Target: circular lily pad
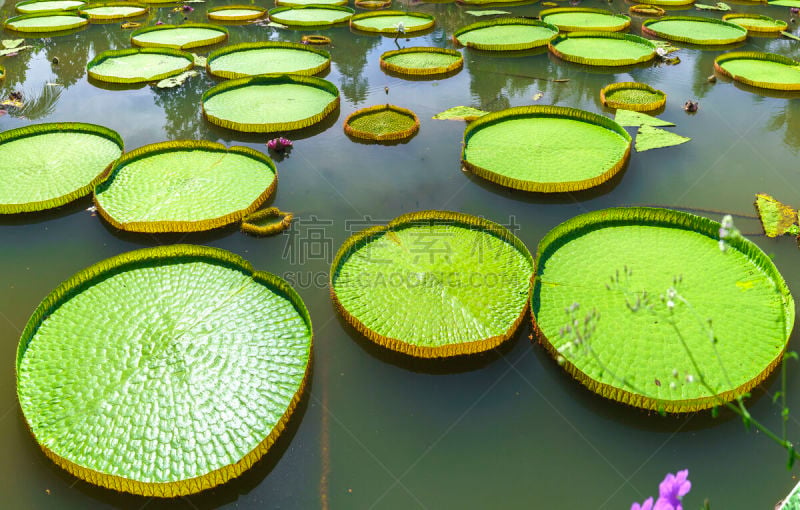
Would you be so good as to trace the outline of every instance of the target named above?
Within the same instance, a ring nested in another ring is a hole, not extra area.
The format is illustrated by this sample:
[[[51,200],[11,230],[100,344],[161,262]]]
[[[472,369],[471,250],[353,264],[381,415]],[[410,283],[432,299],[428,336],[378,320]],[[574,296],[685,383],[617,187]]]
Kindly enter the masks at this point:
[[[398,33],[398,28],[402,25],[403,29],[402,33],[406,34],[425,31],[433,27],[435,23],[435,17],[429,14],[420,12],[409,12],[393,10],[385,10],[385,11],[361,13],[354,16],[350,19],[350,27],[354,29],[366,32],[374,32],[386,34],[394,34]]]
[[[492,349],[510,338],[517,329],[525,313],[531,289],[532,260],[524,244],[505,228],[492,222],[465,214],[440,211],[423,211],[400,216],[385,226],[373,227],[350,237],[338,251],[331,268],[331,295],[338,310],[350,324],[372,341],[389,349],[422,358],[437,358],[477,353]]]
[[[532,309],[538,339],[574,378],[602,396],[641,408],[672,412],[690,412],[712,407],[739,397],[765,379],[780,361],[794,322],[794,302],[784,281],[769,257],[750,241],[740,236],[729,240],[724,251],[719,248],[719,223],[690,214],[666,209],[639,208],[617,208],[580,215],[556,227],[538,245]],[[581,338],[590,338],[576,344],[575,326]]]
[[[313,77],[294,75],[260,75],[220,83],[204,93],[202,98],[203,110],[207,119],[213,124],[238,131],[255,132],[270,132],[300,129],[318,123],[339,106],[339,92],[335,85],[325,80]]]
[[[306,307],[290,285],[275,275],[255,271],[247,261],[229,252],[215,248],[187,245],[173,245],[139,250],[119,255],[83,270],[61,284],[39,305],[22,333],[16,359],[17,393],[25,420],[44,453],[59,466],[85,481],[115,490],[148,496],[175,497],[213,488],[241,474],[267,453],[285,426],[301,398],[310,366],[313,328]]]
[[[663,6],[668,7],[681,7],[688,6],[694,3],[696,0],[638,0],[640,4],[649,5]]]
[[[499,51],[510,51],[525,50],[545,46],[558,35],[558,27],[538,20],[532,20],[524,18],[499,18],[491,20],[473,23],[455,31],[453,35],[454,41],[461,45],[480,50]]]
[[[611,84],[603,88],[600,93],[601,101],[607,107],[643,112],[655,110],[664,106],[666,102],[666,94],[661,91],[643,83],[633,82],[620,82]]]
[[[576,7],[558,8],[542,10],[539,15],[542,21],[556,26],[562,31],[597,31],[614,32],[624,30],[630,26],[630,18],[624,15],[616,14],[608,10]]]
[[[291,73],[303,75],[311,75],[319,73],[329,68],[330,64],[330,54],[326,51],[311,47],[305,44],[269,41],[265,42],[247,43],[229,46],[217,50],[209,54],[207,61],[207,68],[212,75],[224,78],[238,78],[262,74],[277,73]]]
[[[347,135],[357,138],[378,141],[396,141],[405,140],[413,136],[419,130],[419,120],[413,111],[393,105],[387,104],[369,107],[358,110],[349,115],[344,123],[344,130]]]
[[[659,19],[652,19],[644,21],[641,29],[644,34],[655,36],[670,40],[692,44],[703,45],[724,45],[731,44],[745,40],[747,36],[747,29],[733,23],[712,18],[681,16],[666,16]]]
[[[181,25],[164,25],[145,27],[134,31],[131,35],[132,44],[142,47],[165,47],[179,49],[188,49],[220,43],[228,38],[228,32],[226,28],[216,25],[196,23],[188,23]]]
[[[304,5],[292,7],[278,7],[269,11],[269,16],[271,20],[288,26],[313,26],[315,27],[324,26],[347,22],[353,15],[356,11],[348,7],[333,5]]]
[[[800,62],[791,59],[778,54],[755,52],[728,52],[715,59],[715,69],[722,74],[745,84],[766,89],[795,91],[800,89]]]
[[[662,8],[655,5],[641,4],[637,5],[634,5],[629,8],[629,12],[632,14],[636,14],[646,16],[662,16],[666,14],[666,11]]]
[[[103,82],[127,84],[156,81],[175,76],[192,68],[194,64],[193,56],[189,53],[168,48],[127,48],[129,49],[105,51],[99,54],[86,65],[89,77]]]
[[[23,33],[40,33],[61,32],[86,26],[89,23],[87,17],[77,14],[67,12],[51,11],[47,11],[39,13],[25,14],[10,18],[4,23],[4,28]]]
[[[211,8],[207,10],[207,16],[209,20],[224,21],[244,21],[257,19],[262,17],[266,14],[267,9],[259,7],[255,5],[225,5]]]
[[[348,2],[347,0],[276,0],[275,3],[276,6],[284,6],[289,7],[296,6],[315,5],[338,6],[346,6]]]
[[[9,130],[0,134],[0,214],[9,214],[45,210],[65,204],[90,193],[96,184],[104,179],[112,163],[123,153],[123,142],[118,133],[101,126],[79,123],[46,123]]]
[[[722,19],[743,27],[750,33],[762,34],[767,33],[779,33],[788,29],[788,24],[782,20],[778,20],[762,15],[750,13],[737,13],[724,15]]]
[[[651,41],[635,35],[605,32],[574,32],[558,36],[549,43],[549,50],[555,55],[563,60],[584,65],[599,66],[621,66],[637,64],[652,60],[656,54],[656,47]]]
[[[390,7],[392,3],[392,0],[355,0],[354,5],[357,7],[364,9],[382,9]]]
[[[81,0],[30,0],[17,3],[15,7],[17,11],[24,14],[46,11],[64,11],[77,10],[86,4]]]
[[[463,58],[460,52],[449,49],[433,47],[414,47],[398,50],[394,50],[383,53],[380,58],[381,69],[399,74],[419,76],[432,76],[450,73],[461,69],[463,65]]]
[[[140,232],[189,232],[213,229],[238,221],[258,208],[273,193],[277,183],[277,172],[272,161],[260,152],[244,147],[226,147],[218,143],[203,141],[177,141],[151,144],[126,154],[114,164],[107,179],[95,189],[95,201],[98,211],[109,223],[122,230]]]
[[[144,15],[148,12],[149,8],[144,4],[140,4],[129,2],[106,2],[102,3],[92,3],[81,8],[79,12],[89,17],[90,21],[98,21],[122,19]]]
[[[600,184],[611,178],[624,166],[630,153],[631,137],[625,130],[612,120],[597,114],[567,107],[540,105],[516,107],[485,115],[472,122],[465,130],[462,157],[464,167],[479,176],[507,187],[535,192],[562,192],[586,189]]]

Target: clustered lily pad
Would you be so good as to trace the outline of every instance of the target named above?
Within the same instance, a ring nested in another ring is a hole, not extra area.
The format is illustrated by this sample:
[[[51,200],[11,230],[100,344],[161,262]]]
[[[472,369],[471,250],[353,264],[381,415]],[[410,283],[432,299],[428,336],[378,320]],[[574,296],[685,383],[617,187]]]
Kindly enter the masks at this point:
[[[12,214],[50,209],[70,202],[91,193],[93,187],[105,178],[113,162],[123,153],[123,142],[118,133],[102,126],[80,123],[44,123],[13,129],[0,133],[0,214]]]
[[[121,50],[111,50],[100,53],[87,64],[87,71],[90,78],[103,82],[125,84],[141,83],[161,80],[178,75],[194,67],[194,59],[192,54],[185,52],[168,48],[129,48]]]
[[[555,228],[540,241],[536,258],[536,276],[532,302],[535,330],[539,340],[573,377],[599,395],[637,407],[676,413],[691,412],[717,406],[744,394],[765,379],[781,361],[794,321],[794,302],[784,280],[768,256],[741,235],[728,239],[720,250],[719,223],[686,213],[664,209],[642,208],[616,208],[576,216]],[[709,341],[708,323],[717,341]]]
[[[637,64],[652,60],[656,54],[656,47],[651,41],[635,35],[610,32],[574,32],[560,35],[548,44],[549,50],[555,55],[563,60],[579,64],[595,66],[623,66]]]
[[[303,75],[312,75],[320,73],[330,68],[330,54],[326,51],[314,48],[304,44],[272,41],[248,43],[226,46],[209,54],[207,62],[208,71],[213,75],[223,78],[239,78],[263,74],[280,73],[289,73]]]
[[[280,7],[269,10],[269,19],[288,26],[315,27],[328,26],[346,22],[352,17],[355,11],[349,7],[333,5],[302,5],[291,7]]]
[[[714,67],[716,71],[723,75],[745,84],[766,89],[795,91],[800,89],[800,62],[778,54],[758,52],[729,52],[721,55],[715,59]]]
[[[479,50],[496,51],[511,51],[526,50],[545,46],[558,35],[558,27],[538,20],[532,20],[525,18],[498,18],[487,21],[477,22],[456,30],[453,35],[453,40],[458,44]]]
[[[408,34],[421,32],[431,28],[435,25],[435,20],[433,16],[429,14],[420,12],[410,12],[389,10],[357,14],[350,19],[350,24],[351,28],[365,32],[388,34],[398,34],[396,33]]]
[[[609,85],[600,90],[600,94],[601,102],[606,106],[612,108],[619,108],[641,112],[656,110],[662,107],[666,104],[666,95],[665,93],[646,84],[635,82],[617,82]]]
[[[259,7],[255,5],[225,5],[211,8],[207,10],[207,15],[208,19],[218,21],[245,21],[257,19],[262,17],[267,13],[267,9]]]
[[[95,203],[101,216],[115,227],[126,231],[158,233],[163,232],[190,232],[208,230],[236,222],[258,209],[276,189],[277,173],[274,163],[262,153],[246,147],[226,147],[217,143],[205,141],[174,141],[147,145],[126,154],[114,164],[107,179],[95,188]]]
[[[598,114],[566,107],[536,106],[515,107],[485,115],[472,122],[465,130],[462,163],[465,168],[479,176],[501,185],[521,190],[550,193],[581,190],[596,186],[608,180],[623,168],[629,156],[631,144],[631,136],[614,121]]]
[[[614,32],[624,30],[630,26],[630,18],[624,15],[615,14],[609,10],[578,7],[566,7],[542,10],[539,15],[541,20],[556,26],[562,31],[595,31]]]
[[[451,73],[460,70],[463,66],[463,58],[460,52],[451,49],[432,47],[414,47],[397,50],[387,51],[381,55],[380,60],[381,68],[387,71],[403,75],[424,76],[433,76]]]
[[[413,111],[393,105],[387,104],[363,108],[352,113],[345,119],[344,130],[347,135],[355,138],[374,141],[402,141],[411,138],[419,129],[419,119]]]
[[[79,12],[87,16],[90,21],[106,21],[123,19],[145,15],[149,10],[148,6],[142,3],[126,2],[99,2],[86,5],[80,8]]]
[[[338,108],[340,100],[338,89],[332,83],[315,77],[295,75],[258,75],[251,77],[232,80],[218,84],[204,93],[202,97],[203,110],[206,117],[211,123],[225,128],[248,132],[270,132],[300,129],[317,123]]]
[[[666,16],[658,19],[650,19],[645,21],[642,26],[642,32],[647,35],[655,36],[674,41],[699,45],[727,45],[743,41],[747,38],[747,30],[741,26],[733,23],[713,18],[681,16]]]
[[[175,497],[207,490],[241,474],[267,453],[286,425],[303,394],[311,362],[312,326],[305,304],[287,282],[272,274],[255,271],[247,261],[229,252],[204,246],[176,245],[138,250],[113,257],[81,271],[61,284],[39,305],[22,333],[16,356],[17,393],[26,423],[46,456],[76,477],[107,488],[146,496]]]
[[[342,245],[331,266],[331,295],[338,310],[350,324],[371,341],[386,348],[413,356],[428,358],[448,357],[487,351],[508,340],[517,329],[526,311],[531,287],[532,260],[524,244],[505,228],[495,223],[465,214],[441,211],[423,211],[399,216],[385,226],[373,227],[352,236]]]
[[[217,44],[228,39],[228,29],[217,25],[197,23],[187,23],[182,25],[159,25],[142,28],[133,32],[131,36],[132,44],[142,47],[164,47],[178,49],[187,49]]]
[[[46,11],[28,14],[25,14],[7,19],[4,25],[6,29],[22,33],[42,34],[47,33],[63,32],[83,27],[88,24],[88,19],[86,16],[65,11]]]

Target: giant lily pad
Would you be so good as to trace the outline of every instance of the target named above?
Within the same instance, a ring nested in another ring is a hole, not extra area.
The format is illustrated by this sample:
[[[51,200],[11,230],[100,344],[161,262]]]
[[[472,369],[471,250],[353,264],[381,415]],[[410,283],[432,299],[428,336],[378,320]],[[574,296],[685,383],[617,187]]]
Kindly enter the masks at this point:
[[[525,50],[545,46],[558,35],[558,28],[553,25],[541,21],[524,18],[499,18],[491,20],[474,23],[458,29],[453,34],[454,41],[461,45],[481,50],[496,51],[510,51]]]
[[[444,48],[430,47],[414,47],[384,52],[380,58],[381,69],[398,74],[418,76],[432,76],[450,73],[461,69],[463,65],[463,58],[458,51]]]
[[[611,119],[586,111],[557,106],[522,106],[484,115],[468,125],[465,131],[462,163],[465,168],[484,178],[502,185],[527,191],[548,192],[561,192],[585,189],[601,184],[615,175],[625,164],[630,153],[631,138],[626,131]]]
[[[275,3],[276,6],[284,6],[291,7],[295,6],[316,5],[346,6],[348,2],[347,0],[276,0]]]
[[[277,42],[267,42],[247,43],[229,46],[217,50],[209,54],[207,62],[208,69],[211,74],[224,78],[238,78],[262,74],[277,73],[291,73],[305,75],[311,75],[319,73],[329,68],[330,64],[330,56],[328,52],[299,43]]]
[[[311,26],[315,27],[326,26],[347,22],[355,13],[354,9],[345,6],[327,5],[302,5],[304,6],[286,7],[280,7],[269,10],[270,19],[287,26]]]
[[[139,232],[186,232],[212,229],[238,221],[258,208],[273,193],[277,183],[277,172],[272,161],[260,152],[244,147],[225,148],[222,144],[203,141],[180,141],[158,143],[145,146],[126,154],[112,167],[108,179],[95,189],[95,202],[101,215],[114,226],[123,230]]]
[[[339,91],[332,83],[318,78],[295,75],[260,75],[252,77],[233,80],[216,85],[204,93],[202,98],[204,114],[211,123],[234,130],[252,132],[269,132],[299,129],[310,126],[322,120],[339,106]]]
[[[742,26],[750,33],[762,34],[765,33],[779,33],[788,29],[788,24],[782,20],[778,20],[762,15],[750,13],[737,13],[735,14],[727,14],[723,16],[723,20]]]
[[[769,257],[743,236],[731,237],[721,251],[719,244],[719,223],[683,212],[648,208],[621,208],[604,210],[578,216],[553,229],[539,244],[536,262],[536,282],[531,303],[538,339],[571,375],[597,394],[634,406],[670,412],[690,412],[719,405],[744,394],[765,379],[781,359],[794,323],[794,303],[786,284]]]
[[[255,5],[224,5],[211,8],[207,10],[207,16],[210,20],[223,21],[244,21],[257,19],[262,17],[266,14],[267,10]]]
[[[400,33],[405,34],[425,31],[433,27],[435,23],[434,17],[430,14],[419,12],[410,12],[390,10],[370,12],[358,14],[349,19],[351,28],[367,32],[374,32],[388,34],[396,34]]]
[[[196,23],[188,23],[181,25],[163,25],[146,27],[135,31],[130,35],[132,44],[142,47],[165,47],[177,49],[187,49],[215,44],[224,41],[228,38],[228,32],[226,28],[216,25]]]
[[[679,7],[688,6],[694,3],[696,0],[637,0],[640,4],[649,5],[663,6],[668,7]]]
[[[656,46],[650,41],[639,36],[609,32],[574,32],[559,36],[549,43],[549,48],[552,53],[563,60],[585,65],[600,66],[620,66],[637,64],[652,60],[656,54]]]
[[[789,58],[778,54],[755,52],[729,52],[719,56],[715,60],[715,70],[737,81],[756,87],[779,90],[800,90],[800,63]]]
[[[548,9],[541,11],[539,15],[541,20],[556,26],[563,31],[596,31],[613,32],[623,30],[630,26],[630,19],[627,15],[615,14],[609,10],[578,7]]]
[[[86,26],[89,23],[87,17],[83,15],[57,11],[46,11],[37,13],[26,14],[10,18],[5,22],[4,27],[9,30],[24,33],[41,33],[62,32]]]
[[[64,11],[77,10],[86,4],[83,0],[29,0],[17,3],[15,7],[17,11],[24,14],[46,11]]]
[[[342,245],[333,262],[331,270],[331,294],[338,309],[350,324],[372,341],[387,348],[418,357],[435,358],[482,352],[493,348],[510,338],[516,330],[526,310],[531,286],[532,260],[524,244],[505,228],[492,222],[464,214],[439,211],[424,211],[400,216],[385,226],[370,228],[351,237]]]
[[[254,271],[248,262],[229,252],[204,246],[176,245],[139,250],[119,255],[83,270],[61,284],[38,306],[22,334],[16,358],[17,392],[25,420],[46,456],[75,476],[106,488],[148,496],[175,497],[211,488],[241,474],[266,454],[285,426],[301,398],[310,366],[312,325],[304,303],[287,282],[272,274]]]
[[[642,29],[643,34],[661,37],[665,39],[681,42],[700,45],[726,45],[746,40],[748,30],[739,25],[713,18],[681,16],[666,16],[658,19],[650,19],[643,22]]]
[[[179,74],[192,68],[194,64],[193,56],[189,53],[168,48],[129,48],[121,50],[112,50],[100,53],[87,64],[87,70],[90,77],[103,82],[131,84],[162,80]]]
[[[44,210],[65,204],[90,193],[96,184],[104,179],[110,166],[122,153],[123,141],[116,132],[101,126],[79,123],[40,124],[14,129],[0,133],[0,214],[8,214]]]
[[[103,21],[123,19],[127,18],[140,16],[146,14],[149,10],[146,4],[135,3],[131,2],[102,2],[98,3],[93,3],[85,6],[80,9],[80,13],[88,16],[91,21]]]
[[[765,233],[769,237],[777,237],[786,234],[800,236],[800,223],[798,220],[798,211],[791,207],[782,203],[773,197],[767,194],[759,193],[756,197],[755,205],[758,212],[761,223]]]

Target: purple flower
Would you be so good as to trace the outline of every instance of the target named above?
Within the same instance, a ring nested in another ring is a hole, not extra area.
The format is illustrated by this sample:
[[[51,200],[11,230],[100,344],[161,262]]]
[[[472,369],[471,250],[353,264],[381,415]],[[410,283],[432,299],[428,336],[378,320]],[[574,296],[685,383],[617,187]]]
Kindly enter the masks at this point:
[[[267,143],[268,149],[276,151],[281,152],[288,148],[293,146],[293,142],[287,138],[281,137],[280,137],[269,140]]]
[[[163,25],[164,23],[162,21],[158,21],[154,24],[158,26],[159,25]]]
[[[194,10],[194,8],[188,5],[184,4],[182,7],[183,12],[193,12]]]
[[[800,7],[791,7],[790,9],[790,13],[792,16],[796,16],[800,15]]]
[[[633,503],[630,510],[653,510],[653,498],[651,497],[646,500],[640,505],[639,503]]]
[[[671,506],[663,506],[663,510],[684,510],[681,504],[681,500],[691,489],[691,483],[688,479],[688,469],[679,471],[674,475],[669,472],[659,486],[659,500],[656,505],[656,510],[661,510],[658,503],[663,500]]]

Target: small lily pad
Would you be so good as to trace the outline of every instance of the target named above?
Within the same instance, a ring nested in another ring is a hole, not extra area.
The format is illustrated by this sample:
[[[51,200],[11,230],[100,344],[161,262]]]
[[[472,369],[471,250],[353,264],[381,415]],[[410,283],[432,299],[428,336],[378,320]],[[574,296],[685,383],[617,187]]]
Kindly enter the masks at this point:
[[[617,123],[624,127],[657,126],[675,126],[675,124],[667,121],[662,120],[647,114],[624,109],[618,109],[616,113],[615,120]]]
[[[188,78],[196,76],[200,73],[194,70],[189,70],[175,76],[161,80],[156,85],[157,88],[172,88],[177,87],[183,84]]]
[[[500,15],[509,14],[511,13],[507,11],[497,10],[482,10],[478,11],[465,11],[466,13],[476,17],[485,16]]]
[[[727,4],[722,2],[718,2],[714,5],[700,4],[695,3],[695,7],[699,10],[716,11],[730,11],[731,7]]]
[[[798,225],[798,211],[795,209],[782,203],[768,194],[760,193],[756,195],[755,206],[758,212],[765,234],[769,237],[777,237],[785,234],[800,235],[800,225]]]
[[[14,40],[8,39],[10,40],[1,40],[3,48],[10,49],[16,48],[20,46],[24,41],[24,39],[12,39]]]
[[[644,125],[639,130],[635,142],[635,148],[637,152],[643,152],[652,149],[668,147],[682,144],[691,140],[691,138],[682,136],[671,132],[648,125]]]
[[[433,119],[438,120],[457,120],[472,121],[490,112],[466,106],[457,106],[448,109],[433,116]]]

